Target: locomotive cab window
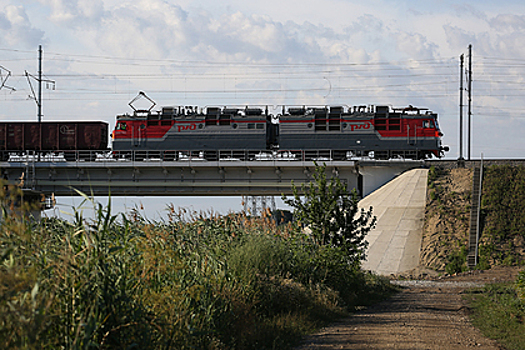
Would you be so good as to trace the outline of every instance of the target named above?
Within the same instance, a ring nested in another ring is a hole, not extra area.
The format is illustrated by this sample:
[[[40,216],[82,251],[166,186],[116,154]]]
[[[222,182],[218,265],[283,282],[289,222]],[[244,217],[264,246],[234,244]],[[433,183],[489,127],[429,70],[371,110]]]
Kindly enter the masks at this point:
[[[127,124],[125,123],[119,122],[118,124],[117,122],[116,130],[121,130],[125,131],[127,127]]]
[[[424,120],[423,123],[423,128],[434,128],[434,123],[430,120]]]

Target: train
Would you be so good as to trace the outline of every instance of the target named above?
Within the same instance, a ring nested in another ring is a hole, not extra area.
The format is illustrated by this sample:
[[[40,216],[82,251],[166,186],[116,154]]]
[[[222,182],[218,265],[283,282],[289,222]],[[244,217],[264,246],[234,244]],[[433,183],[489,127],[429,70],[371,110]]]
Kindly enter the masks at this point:
[[[96,160],[96,153],[108,150],[109,126],[108,122],[98,121],[79,121],[49,122],[0,122],[0,161],[5,161],[9,160],[10,156],[23,156],[32,153],[48,157],[52,155],[62,155],[65,160],[72,161],[79,159],[91,161]]]
[[[388,106],[282,106],[277,114],[270,113],[267,106],[212,107],[178,106],[174,107],[165,107],[158,111],[136,110],[132,113],[117,116],[115,129],[112,134],[112,148],[117,156],[129,157],[132,151],[142,153],[141,159],[146,156],[144,152],[156,153],[165,160],[177,160],[181,157],[201,156],[206,160],[218,160],[223,155],[244,160],[254,160],[258,156],[267,154],[288,155],[305,160],[329,157],[334,160],[345,160],[357,157],[367,157],[380,160],[393,158],[416,159],[441,158],[449,148],[442,145],[442,133],[439,127],[437,114],[424,108],[413,107],[395,108]]]
[[[363,157],[380,160],[397,158],[416,159],[441,158],[449,148],[442,145],[442,133],[439,127],[437,114],[427,109],[410,106],[401,108],[382,105],[352,106],[282,106],[272,110],[267,106],[225,106],[217,107],[177,106],[163,107],[158,111],[133,109],[132,113],[117,115],[114,129],[111,133],[111,145],[109,141],[109,124],[103,121],[33,122],[0,122],[0,161],[8,161],[10,157],[37,154],[43,157],[63,156],[66,161],[96,161],[98,157],[139,161],[150,159],[159,159],[165,161],[176,161],[186,159],[199,159],[210,161],[225,159],[236,160],[283,159],[313,160],[318,159],[347,160]]]

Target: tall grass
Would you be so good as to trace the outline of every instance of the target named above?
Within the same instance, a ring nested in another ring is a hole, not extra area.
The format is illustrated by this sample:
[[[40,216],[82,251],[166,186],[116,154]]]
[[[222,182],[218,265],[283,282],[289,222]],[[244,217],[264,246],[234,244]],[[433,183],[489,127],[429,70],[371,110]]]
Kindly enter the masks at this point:
[[[525,302],[520,296],[519,284],[523,277],[523,271],[518,278],[516,284],[504,283],[487,285],[482,292],[470,295],[470,303],[473,309],[471,317],[474,325],[480,329],[485,336],[497,340],[505,349],[514,350],[524,349],[525,340]]]
[[[111,208],[94,203],[95,219],[87,220],[78,211],[70,221],[53,218],[35,222],[23,216],[6,215],[0,227],[0,349],[265,349],[286,348],[301,336],[326,322],[344,314],[376,291],[381,295],[389,292],[388,284],[349,265],[341,249],[317,246],[291,225],[279,227],[267,215],[257,219],[233,214],[225,216],[194,215],[187,219],[185,214],[171,209],[165,221],[152,222],[135,213],[128,215],[112,215]]]

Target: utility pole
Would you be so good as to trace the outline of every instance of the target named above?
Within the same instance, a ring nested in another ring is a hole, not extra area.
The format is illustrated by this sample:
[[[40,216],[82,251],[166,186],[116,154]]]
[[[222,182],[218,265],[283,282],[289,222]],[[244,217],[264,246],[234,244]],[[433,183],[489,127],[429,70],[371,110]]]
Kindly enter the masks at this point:
[[[37,104],[38,108],[38,121],[40,124],[42,117],[42,102],[41,104],[42,98],[42,47],[43,46],[39,45],[39,69],[38,74],[39,78],[38,79],[39,84],[38,87],[38,99],[39,103]]]
[[[4,89],[2,88],[8,89],[12,91],[16,91],[16,89],[5,84],[11,75],[11,71],[0,65],[0,90]],[[4,75],[3,71],[7,72],[6,73],[6,77],[4,79],[3,73]]]
[[[464,56],[465,55],[461,54],[460,59],[460,90],[459,121],[459,160],[463,160],[463,78],[464,60]]]
[[[43,72],[42,71],[42,47],[43,46],[39,45],[39,55],[38,62],[39,60],[38,69],[38,77],[36,77],[26,71],[25,70],[25,74],[31,89],[32,95],[28,96],[33,99],[34,99],[37,105],[37,115],[39,124],[42,120],[42,82],[49,83],[53,85],[53,91],[55,82],[56,81],[44,79],[42,77]],[[38,82],[38,95],[36,95],[31,82],[30,77],[34,79]]]
[[[471,126],[472,110],[471,112],[472,98],[472,45],[470,44],[468,48],[469,50],[468,58],[469,60],[468,65],[469,63],[468,74],[468,160],[471,160],[471,139],[472,135]]]

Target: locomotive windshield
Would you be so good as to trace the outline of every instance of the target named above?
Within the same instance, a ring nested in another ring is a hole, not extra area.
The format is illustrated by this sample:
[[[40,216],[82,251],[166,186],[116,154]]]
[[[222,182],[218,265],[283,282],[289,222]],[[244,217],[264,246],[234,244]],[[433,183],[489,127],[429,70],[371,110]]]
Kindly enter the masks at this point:
[[[426,128],[435,128],[434,121],[430,120],[424,120],[423,123],[423,127]]]
[[[118,122],[115,128],[117,130],[121,130],[125,131],[127,127],[126,123],[122,122]]]

